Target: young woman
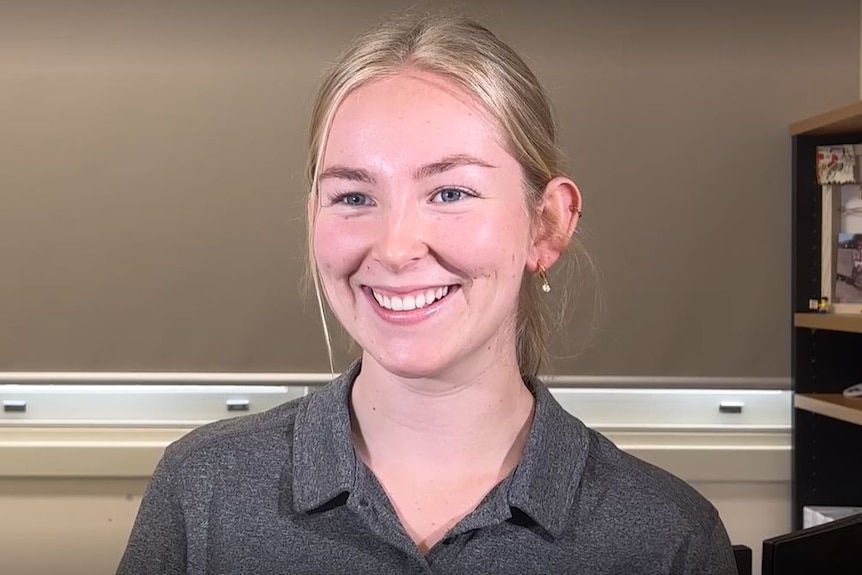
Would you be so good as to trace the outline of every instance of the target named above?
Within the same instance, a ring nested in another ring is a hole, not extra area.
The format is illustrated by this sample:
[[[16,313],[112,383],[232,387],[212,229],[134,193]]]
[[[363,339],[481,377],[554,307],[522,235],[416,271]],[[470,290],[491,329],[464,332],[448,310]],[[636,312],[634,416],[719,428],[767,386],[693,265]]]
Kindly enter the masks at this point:
[[[312,118],[308,207],[311,265],[318,293],[362,350],[361,357],[329,385],[309,396],[267,412],[201,427],[168,448],[151,481],[118,572],[125,574],[315,574],[446,573],[639,575],[736,573],[728,537],[715,509],[687,484],[624,453],[562,409],[537,377],[544,351],[545,330],[538,300],[549,287],[545,273],[568,247],[581,213],[582,197],[575,183],[561,172],[550,106],[537,80],[518,55],[483,27],[457,17],[391,20],[356,41],[325,78]]]

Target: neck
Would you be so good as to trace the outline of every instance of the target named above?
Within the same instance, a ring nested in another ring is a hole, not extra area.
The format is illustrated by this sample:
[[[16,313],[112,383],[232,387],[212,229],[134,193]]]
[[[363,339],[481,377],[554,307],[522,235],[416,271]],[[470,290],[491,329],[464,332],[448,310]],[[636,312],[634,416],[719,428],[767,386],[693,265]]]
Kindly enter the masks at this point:
[[[426,475],[487,473],[497,469],[503,476],[514,467],[521,456],[532,419],[533,396],[522,380],[516,362],[489,362],[487,366],[459,376],[450,375],[442,378],[403,378],[389,372],[365,354],[361,371],[352,390],[354,440],[358,452],[372,470],[394,466]]]

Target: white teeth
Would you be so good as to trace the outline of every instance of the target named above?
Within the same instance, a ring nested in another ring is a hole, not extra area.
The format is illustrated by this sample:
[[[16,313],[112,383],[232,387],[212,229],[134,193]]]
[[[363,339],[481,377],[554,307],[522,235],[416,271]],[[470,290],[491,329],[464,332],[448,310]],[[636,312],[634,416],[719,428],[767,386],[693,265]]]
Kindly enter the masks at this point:
[[[395,311],[408,311],[425,307],[447,295],[449,290],[448,286],[435,289],[429,289],[414,296],[413,295],[401,297],[397,296],[387,296],[380,294],[373,290],[372,293],[375,299],[381,307]]]

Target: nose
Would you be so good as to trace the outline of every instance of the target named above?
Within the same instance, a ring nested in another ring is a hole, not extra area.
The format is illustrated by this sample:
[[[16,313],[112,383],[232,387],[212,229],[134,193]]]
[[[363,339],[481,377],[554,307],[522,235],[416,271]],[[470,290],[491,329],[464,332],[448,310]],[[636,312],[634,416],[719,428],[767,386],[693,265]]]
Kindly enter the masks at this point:
[[[395,272],[399,271],[425,256],[428,252],[425,235],[425,227],[415,209],[405,208],[401,208],[388,211],[382,225],[378,239],[374,246],[373,255],[382,265]]]

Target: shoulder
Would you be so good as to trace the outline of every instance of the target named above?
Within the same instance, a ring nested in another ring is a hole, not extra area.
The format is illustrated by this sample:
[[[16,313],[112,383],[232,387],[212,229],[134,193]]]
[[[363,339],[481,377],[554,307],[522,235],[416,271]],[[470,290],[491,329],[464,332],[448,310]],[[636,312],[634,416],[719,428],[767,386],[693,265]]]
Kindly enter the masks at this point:
[[[712,530],[717,512],[712,504],[690,484],[667,471],[625,452],[603,435],[593,430],[588,430],[590,447],[582,479],[581,491],[587,504],[599,504],[628,510],[627,516],[636,521],[661,522],[695,529],[702,528]]]
[[[652,531],[656,524],[688,533],[701,530],[712,531],[718,513],[711,503],[686,481],[621,449],[605,436],[584,424],[581,420],[564,408],[543,382],[535,378],[528,381],[537,399],[534,429],[538,437],[536,444],[546,455],[533,459],[538,474],[551,476],[555,482],[566,482],[566,504],[569,508],[569,526],[590,525],[613,532],[617,525],[630,534],[638,525]]]
[[[589,448],[577,491],[576,503],[571,510],[568,523],[570,536],[582,542],[591,541],[595,549],[607,549],[608,542],[612,542],[616,560],[646,567],[650,569],[632,572],[648,572],[723,574],[736,572],[730,540],[715,506],[686,481],[624,451],[598,432],[587,429]]]
[[[673,563],[680,561],[701,561],[705,557],[719,556],[724,563],[728,562],[730,546],[724,526],[714,505],[690,484],[667,471],[627,453],[597,431],[589,430],[589,453],[580,482],[578,503],[572,510],[572,524],[589,525],[598,533],[617,541],[621,548],[636,556],[659,553],[662,557],[656,559]]]
[[[183,469],[217,466],[223,468],[235,458],[253,456],[257,458],[266,456],[276,450],[282,452],[289,450],[294,424],[297,416],[304,408],[309,396],[303,396],[275,407],[263,412],[215,421],[195,428],[168,446],[160,463],[160,467],[164,471],[178,472]]]
[[[345,403],[352,382],[358,370],[358,364],[353,364],[340,375],[322,387],[306,395],[263,412],[220,420],[197,427],[167,447],[153,475],[154,479],[170,484],[179,492],[202,493],[209,486],[256,486],[262,488],[276,484],[284,473],[291,475],[293,456],[295,443],[309,428],[328,427],[320,422],[331,422],[336,419],[350,420]]]
[[[534,425],[543,456],[534,458],[534,481],[555,497],[547,504],[533,507],[544,515],[547,527],[560,535],[558,550],[606,567],[595,571],[643,575],[662,573],[677,575],[724,575],[736,572],[730,542],[716,508],[690,484],[678,477],[623,450],[597,431],[590,428],[562,407],[543,385],[532,385],[538,400]]]

